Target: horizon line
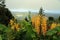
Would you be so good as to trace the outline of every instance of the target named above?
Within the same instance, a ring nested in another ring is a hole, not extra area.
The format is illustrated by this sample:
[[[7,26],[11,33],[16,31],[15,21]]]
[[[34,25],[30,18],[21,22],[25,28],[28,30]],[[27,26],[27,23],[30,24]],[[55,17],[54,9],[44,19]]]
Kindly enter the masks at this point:
[[[34,12],[39,13],[39,10],[29,9],[8,9],[12,12]],[[44,10],[44,13],[60,13],[60,10]]]

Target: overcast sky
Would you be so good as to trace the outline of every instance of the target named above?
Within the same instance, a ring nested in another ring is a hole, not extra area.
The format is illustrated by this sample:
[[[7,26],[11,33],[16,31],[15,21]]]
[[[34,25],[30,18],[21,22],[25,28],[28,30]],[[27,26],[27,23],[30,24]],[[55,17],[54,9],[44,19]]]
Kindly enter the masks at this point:
[[[34,9],[37,10],[35,9],[39,10],[40,7],[43,7],[44,10],[60,10],[60,0],[6,0],[6,4],[8,8],[13,9]]]

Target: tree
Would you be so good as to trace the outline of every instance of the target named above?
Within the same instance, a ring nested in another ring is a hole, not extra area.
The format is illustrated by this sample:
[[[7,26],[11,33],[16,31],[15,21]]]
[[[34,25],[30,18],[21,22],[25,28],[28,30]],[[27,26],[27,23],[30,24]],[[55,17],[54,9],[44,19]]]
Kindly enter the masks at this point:
[[[54,21],[54,18],[52,17],[47,18],[50,20],[48,21]]]
[[[60,22],[60,15],[58,18],[58,22]]]
[[[7,26],[10,20],[10,19],[14,18],[12,14],[11,13],[8,8],[5,8],[5,4],[3,4],[6,2],[2,1],[4,3],[1,4],[0,5],[0,23],[6,25]]]
[[[41,7],[39,11],[39,14],[43,14],[43,8]]]

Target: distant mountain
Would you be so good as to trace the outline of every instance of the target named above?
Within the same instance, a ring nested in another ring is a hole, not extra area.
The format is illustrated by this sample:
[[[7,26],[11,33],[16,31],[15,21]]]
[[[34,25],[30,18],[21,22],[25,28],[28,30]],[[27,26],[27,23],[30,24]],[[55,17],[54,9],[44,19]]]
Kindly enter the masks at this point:
[[[39,13],[39,10],[31,10],[33,9],[27,10],[23,10],[25,9],[17,10],[19,9],[15,10],[17,9],[13,10],[10,9],[13,15],[16,19],[23,19],[28,16],[29,12],[31,12],[31,16],[36,15]],[[51,17],[58,18],[60,15],[60,11],[58,10],[45,10],[44,13],[47,17],[53,16]]]
[[[23,19],[28,16],[29,13],[27,12],[12,12],[12,13],[15,18],[20,20]],[[58,18],[60,15],[59,13],[54,13],[56,14],[52,13],[42,13],[46,15],[44,16],[50,17],[51,16],[55,18]],[[32,11],[31,16],[37,15],[39,13],[33,12]]]
[[[48,17],[53,16],[51,17],[58,18],[60,15],[60,14],[48,13],[43,13]]]

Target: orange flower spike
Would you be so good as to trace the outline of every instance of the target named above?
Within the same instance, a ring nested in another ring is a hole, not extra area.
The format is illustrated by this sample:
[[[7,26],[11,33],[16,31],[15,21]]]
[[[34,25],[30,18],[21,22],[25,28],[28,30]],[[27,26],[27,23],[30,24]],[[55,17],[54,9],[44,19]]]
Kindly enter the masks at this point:
[[[36,16],[35,21],[35,28],[38,35],[40,32],[40,17],[38,16]]]
[[[47,19],[44,15],[42,18],[42,23],[41,28],[42,26],[42,31],[43,35],[45,35],[47,30]]]
[[[47,28],[46,27],[42,27],[42,31],[43,35],[45,35],[47,30]]]
[[[34,15],[31,19],[33,27],[34,25],[35,27],[35,19]]]

